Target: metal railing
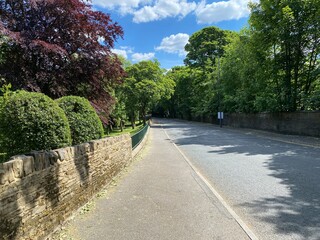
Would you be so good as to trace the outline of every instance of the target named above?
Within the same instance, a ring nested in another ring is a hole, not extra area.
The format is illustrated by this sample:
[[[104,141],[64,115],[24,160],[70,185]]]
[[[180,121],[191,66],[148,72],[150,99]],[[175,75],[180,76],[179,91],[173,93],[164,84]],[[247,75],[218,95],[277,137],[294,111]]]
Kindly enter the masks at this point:
[[[134,149],[140,144],[147,132],[149,127],[149,123],[145,123],[147,124],[138,132],[131,136],[132,145],[132,149]]]

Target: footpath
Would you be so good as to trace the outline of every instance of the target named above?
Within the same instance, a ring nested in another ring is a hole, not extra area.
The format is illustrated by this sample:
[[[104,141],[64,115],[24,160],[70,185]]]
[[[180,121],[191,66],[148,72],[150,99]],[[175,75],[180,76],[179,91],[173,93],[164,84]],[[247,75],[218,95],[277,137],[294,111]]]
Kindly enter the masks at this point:
[[[213,239],[240,240],[250,239],[245,232],[189,165],[182,155],[168,138],[161,125],[154,124],[151,128],[146,146],[137,156],[141,160],[135,160],[127,172],[112,190],[103,196],[94,200],[94,206],[85,215],[77,215],[66,229],[68,238],[61,237],[57,239],[103,240],[107,239],[114,240],[136,239],[157,240],[179,240],[209,240]]]

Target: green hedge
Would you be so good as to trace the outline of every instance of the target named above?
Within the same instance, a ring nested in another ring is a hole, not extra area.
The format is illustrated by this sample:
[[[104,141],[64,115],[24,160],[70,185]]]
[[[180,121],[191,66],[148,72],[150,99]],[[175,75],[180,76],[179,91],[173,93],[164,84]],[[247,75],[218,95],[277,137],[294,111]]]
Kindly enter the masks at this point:
[[[2,110],[0,114],[1,150],[7,153],[8,157],[18,154],[28,153],[33,150],[48,150],[67,146],[71,144],[71,136],[69,124],[66,116],[64,112],[54,100],[43,94],[23,91],[19,91],[11,94],[8,99],[4,102]]]
[[[104,133],[103,126],[98,116],[88,100],[84,98],[75,96],[68,96],[58,99],[57,101],[60,107],[64,110],[69,122],[71,131],[72,141],[73,145],[83,143],[91,140],[98,139],[102,137]]]

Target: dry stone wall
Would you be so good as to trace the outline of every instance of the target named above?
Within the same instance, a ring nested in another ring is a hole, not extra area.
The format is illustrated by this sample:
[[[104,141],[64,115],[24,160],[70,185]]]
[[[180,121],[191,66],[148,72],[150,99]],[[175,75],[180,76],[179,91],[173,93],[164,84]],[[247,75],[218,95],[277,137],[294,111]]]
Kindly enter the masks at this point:
[[[15,156],[11,158],[9,162],[0,164],[0,239],[8,239],[12,240],[21,239],[43,239],[59,225],[71,216],[76,210],[87,202],[91,198],[120,171],[126,165],[130,162],[132,153],[131,146],[131,139],[129,135],[123,135],[118,137],[106,138],[75,146],[44,152],[33,152],[27,155]]]
[[[320,137],[320,112],[280,112],[276,113],[267,113],[249,114],[235,113],[229,114],[225,114],[224,124],[234,127],[246,128],[250,128],[271,131],[289,134],[305,135],[307,136]]]

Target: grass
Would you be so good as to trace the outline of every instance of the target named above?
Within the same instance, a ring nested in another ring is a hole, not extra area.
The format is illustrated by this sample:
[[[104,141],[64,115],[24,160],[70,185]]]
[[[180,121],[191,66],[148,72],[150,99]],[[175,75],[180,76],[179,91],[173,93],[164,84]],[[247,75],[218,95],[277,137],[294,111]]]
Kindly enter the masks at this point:
[[[117,136],[123,134],[129,133],[132,136],[133,135],[142,129],[145,126],[142,124],[135,126],[135,130],[134,128],[133,130],[131,126],[124,127],[122,133],[120,128],[118,129],[114,128],[112,132],[104,136],[110,136],[108,137]]]
[[[92,199],[92,201],[90,201],[83,206],[80,210],[80,215],[82,215],[86,214],[95,208],[95,203]]]

